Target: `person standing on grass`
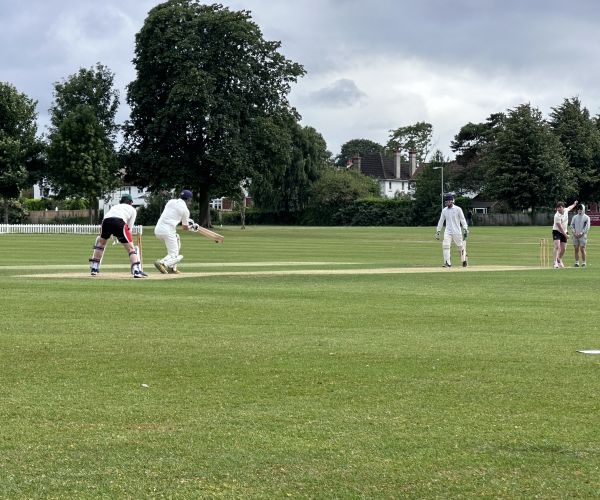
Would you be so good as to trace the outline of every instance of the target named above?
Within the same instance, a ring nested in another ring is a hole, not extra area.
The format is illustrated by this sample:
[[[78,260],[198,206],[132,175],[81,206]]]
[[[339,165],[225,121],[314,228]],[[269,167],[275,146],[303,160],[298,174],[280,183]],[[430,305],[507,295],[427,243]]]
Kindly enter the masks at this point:
[[[436,229],[435,238],[439,241],[441,228],[445,224],[444,238],[442,243],[444,263],[444,267],[451,268],[451,244],[453,240],[455,245],[459,248],[463,267],[467,267],[467,258],[465,241],[468,235],[468,226],[462,209],[458,206],[454,205],[454,196],[450,194],[444,195],[445,208],[442,209],[439,221]]]
[[[142,271],[139,256],[134,248],[131,230],[134,226],[135,221],[137,214],[136,210],[133,206],[133,200],[130,194],[124,194],[121,198],[119,204],[114,206],[107,212],[102,221],[100,233],[95,242],[93,249],[93,254],[90,260],[90,266],[91,276],[96,276],[99,274],[100,266],[107,241],[111,236],[115,236],[128,253],[131,265],[131,272],[134,278],[144,278],[148,275]]]
[[[576,207],[577,214],[573,216],[570,226],[573,236],[573,242],[575,254],[575,267],[580,267],[579,255],[581,251],[581,267],[586,267],[586,253],[587,237],[590,226],[590,217],[586,214],[584,205],[578,204]]]
[[[167,250],[167,254],[163,259],[157,260],[154,264],[159,271],[164,274],[181,274],[177,269],[177,264],[184,258],[179,253],[181,245],[179,236],[177,233],[176,228],[181,222],[183,230],[189,230],[190,212],[188,206],[193,197],[192,191],[187,190],[183,190],[180,194],[179,198],[170,200],[166,205],[155,227],[155,236],[164,242]]]
[[[568,238],[568,214],[578,203],[577,199],[573,204],[568,207],[565,207],[565,203],[562,201],[557,202],[552,231],[553,242],[554,246],[554,268],[564,268],[564,263],[562,262],[562,258],[565,252]]]

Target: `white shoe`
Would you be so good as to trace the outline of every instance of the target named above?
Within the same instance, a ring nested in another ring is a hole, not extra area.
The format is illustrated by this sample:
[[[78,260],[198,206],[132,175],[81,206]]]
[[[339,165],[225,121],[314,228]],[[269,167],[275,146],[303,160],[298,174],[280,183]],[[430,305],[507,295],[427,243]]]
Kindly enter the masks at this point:
[[[586,262],[582,263],[582,267],[586,267],[586,263],[584,263]]]
[[[559,266],[558,262],[555,261],[553,267],[555,269],[557,269],[561,266]]]
[[[558,260],[558,264],[560,268],[564,268],[565,267],[561,259],[559,262]]]

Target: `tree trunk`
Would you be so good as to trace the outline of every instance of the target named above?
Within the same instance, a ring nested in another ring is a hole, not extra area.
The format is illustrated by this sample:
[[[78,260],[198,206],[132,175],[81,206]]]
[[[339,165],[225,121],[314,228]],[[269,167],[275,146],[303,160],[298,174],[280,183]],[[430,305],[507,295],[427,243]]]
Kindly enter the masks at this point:
[[[5,198],[3,199],[4,217],[4,223],[7,224],[9,223],[9,200]]]
[[[210,212],[210,202],[208,186],[205,184],[201,184],[199,187],[199,219],[198,223],[202,226],[207,228],[211,228],[212,224]]]
[[[241,229],[245,229],[245,225],[246,207],[246,199],[245,195],[242,195],[240,205],[240,209]]]

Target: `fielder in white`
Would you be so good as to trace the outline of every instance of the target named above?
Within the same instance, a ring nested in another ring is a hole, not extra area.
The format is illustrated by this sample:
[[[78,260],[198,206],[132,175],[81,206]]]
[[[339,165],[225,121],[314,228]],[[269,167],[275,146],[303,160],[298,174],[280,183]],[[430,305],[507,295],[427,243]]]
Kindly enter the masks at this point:
[[[167,250],[167,254],[163,259],[157,260],[154,264],[159,271],[164,274],[178,274],[177,265],[184,257],[180,254],[180,239],[175,228],[181,223],[183,230],[190,230],[189,222],[190,214],[188,204],[193,196],[192,192],[188,190],[183,190],[180,194],[180,198],[170,200],[166,205],[155,227],[155,236],[164,242]]]
[[[579,255],[581,251],[581,267],[586,267],[586,254],[587,238],[590,227],[590,217],[586,214],[584,205],[580,204],[576,206],[577,214],[573,216],[570,225],[573,235],[573,241],[575,256],[575,267],[580,267]]]
[[[449,194],[444,196],[445,208],[443,208],[440,217],[436,230],[435,237],[438,241],[440,238],[440,232],[445,221],[444,239],[442,244],[444,263],[444,267],[451,268],[451,244],[453,240],[455,245],[459,248],[463,267],[467,267],[466,241],[468,234],[468,226],[462,209],[458,206],[454,205],[454,196]]]

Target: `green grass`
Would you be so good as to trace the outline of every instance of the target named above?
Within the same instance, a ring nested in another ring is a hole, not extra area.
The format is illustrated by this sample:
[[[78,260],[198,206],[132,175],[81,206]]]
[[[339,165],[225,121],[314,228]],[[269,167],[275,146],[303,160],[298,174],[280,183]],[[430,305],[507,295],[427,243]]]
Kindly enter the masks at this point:
[[[163,248],[148,229],[144,237],[144,259],[153,276],[147,280],[36,278],[37,273],[86,271],[93,236],[0,235],[0,498],[327,498],[590,498],[600,496],[600,389],[600,357],[577,354],[576,349],[600,348],[600,315],[597,298],[600,267],[598,244],[591,232],[588,269],[536,269],[494,272],[438,272],[411,274],[277,275],[228,275],[159,281],[150,263],[163,254]],[[226,227],[223,246],[189,233],[183,235],[183,272],[306,269],[350,269],[441,266],[441,244],[433,239],[434,228],[342,228]],[[539,239],[549,235],[549,228],[472,228],[468,249],[473,270],[479,265],[537,266]],[[109,247],[104,262],[106,270],[129,272],[125,253],[120,247]],[[569,245],[566,262],[572,265],[574,253]]]

